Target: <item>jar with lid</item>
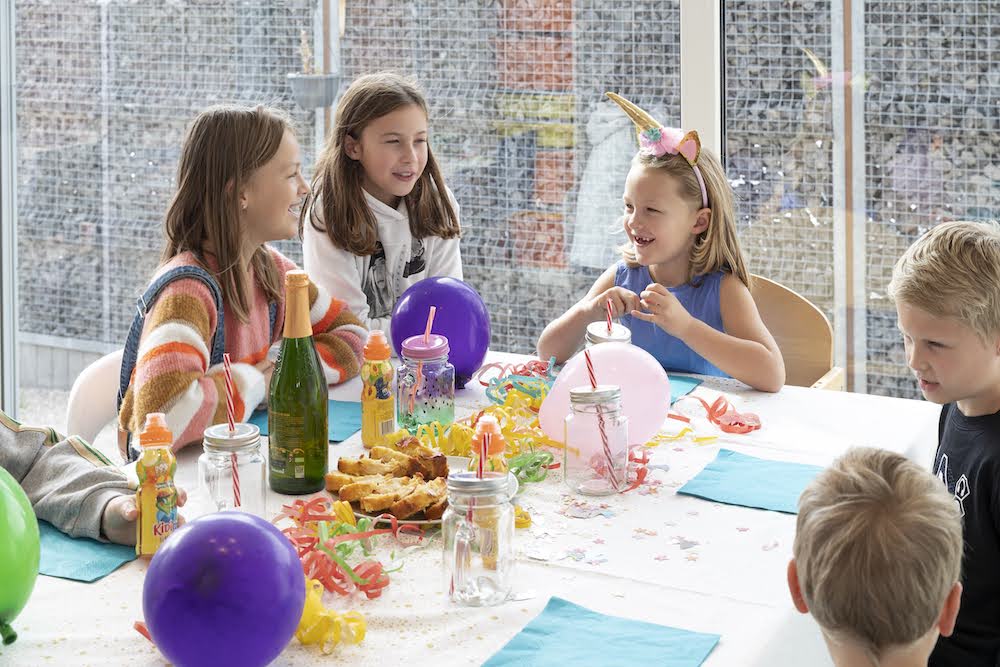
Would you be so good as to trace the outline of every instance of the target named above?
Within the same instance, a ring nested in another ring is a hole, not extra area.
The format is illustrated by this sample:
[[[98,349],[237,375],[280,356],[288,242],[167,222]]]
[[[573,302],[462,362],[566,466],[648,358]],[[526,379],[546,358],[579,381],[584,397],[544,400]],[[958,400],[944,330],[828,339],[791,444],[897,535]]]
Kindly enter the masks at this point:
[[[585,347],[589,348],[596,344],[611,342],[618,342],[631,344],[631,332],[629,328],[619,323],[612,322],[610,331],[606,321],[597,321],[587,325],[585,336]]]
[[[437,334],[413,336],[404,340],[401,347],[401,362],[397,374],[397,421],[399,428],[407,430],[414,435],[420,425],[438,421],[444,428],[454,422],[455,404],[455,367],[448,361],[449,343],[447,337]]]
[[[622,410],[621,387],[614,385],[599,385],[593,388],[588,385],[570,389],[571,413],[565,418],[564,435],[564,480],[572,491],[588,495],[610,495],[619,492],[626,487],[628,464],[628,421]]]
[[[515,560],[513,544],[514,530],[514,510],[511,501],[518,488],[516,477],[507,473],[486,472],[480,479],[475,472],[457,471],[449,475],[447,482],[449,504],[442,519],[444,579],[449,598],[459,604],[469,606],[492,606],[504,602],[511,593]]]
[[[260,432],[258,426],[248,423],[237,423],[231,433],[227,424],[214,425],[204,430],[203,451],[198,460],[200,490],[208,495],[217,510],[240,509],[264,518],[266,513],[265,501],[266,493],[266,462],[261,450]]]

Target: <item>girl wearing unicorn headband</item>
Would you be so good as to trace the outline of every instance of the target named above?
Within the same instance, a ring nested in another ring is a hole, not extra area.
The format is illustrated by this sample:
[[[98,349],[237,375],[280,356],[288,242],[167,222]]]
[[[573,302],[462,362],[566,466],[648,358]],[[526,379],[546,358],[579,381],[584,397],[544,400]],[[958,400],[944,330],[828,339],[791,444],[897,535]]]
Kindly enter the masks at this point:
[[[563,362],[580,348],[588,324],[605,318],[609,299],[613,315],[631,330],[632,342],[653,355],[666,370],[733,377],[759,390],[778,391],[784,383],[785,373],[781,352],[762,321],[749,290],[749,274],[736,234],[733,194],[718,158],[701,148],[697,132],[664,127],[643,110],[612,92],[606,94],[633,120],[641,145],[628,174],[623,195],[624,211],[622,222],[629,241],[622,247],[622,259],[602,274],[582,300],[545,328],[538,341],[538,356]]]

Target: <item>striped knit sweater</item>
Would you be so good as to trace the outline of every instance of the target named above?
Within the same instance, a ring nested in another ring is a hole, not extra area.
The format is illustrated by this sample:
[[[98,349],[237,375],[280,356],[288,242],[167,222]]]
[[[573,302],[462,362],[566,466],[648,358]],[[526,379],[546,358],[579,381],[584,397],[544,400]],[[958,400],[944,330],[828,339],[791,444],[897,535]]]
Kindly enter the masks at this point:
[[[211,343],[216,327],[217,314],[214,299],[206,286],[194,278],[182,278],[169,284],[160,294],[146,318],[132,381],[121,405],[119,420],[120,427],[138,434],[148,412],[163,412],[174,437],[174,450],[201,440],[204,429],[211,425],[226,422],[225,380],[222,364],[209,368]],[[283,297],[278,305],[273,338],[269,339],[269,310],[264,291],[255,279],[248,323],[241,323],[224,303],[225,349],[233,361],[235,418],[244,422],[266,397],[265,376],[254,366],[266,358],[270,346],[281,340],[285,313]],[[343,302],[333,298],[322,289],[310,284],[310,315],[315,343],[328,384],[339,384],[358,374],[367,332]],[[176,267],[199,264],[191,253],[181,253],[162,267],[158,274]],[[296,268],[294,263],[270,247],[283,286],[285,273]],[[209,270],[216,270],[209,256]]]

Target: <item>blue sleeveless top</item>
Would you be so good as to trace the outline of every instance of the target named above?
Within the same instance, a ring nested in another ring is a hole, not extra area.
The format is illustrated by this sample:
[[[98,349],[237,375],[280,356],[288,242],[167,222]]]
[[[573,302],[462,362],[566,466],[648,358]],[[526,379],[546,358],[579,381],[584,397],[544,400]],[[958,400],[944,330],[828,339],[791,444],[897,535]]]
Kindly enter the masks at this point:
[[[633,343],[653,355],[666,370],[724,377],[728,376],[678,338],[674,337],[652,322],[647,322],[629,315],[621,316],[621,323],[630,329]],[[717,330],[724,332],[720,306],[720,287],[724,272],[720,270],[695,279],[694,283],[668,288],[692,316],[706,323]],[[615,273],[615,285],[627,288],[638,295],[648,286],[654,282],[647,267],[628,268],[623,262],[619,262]]]

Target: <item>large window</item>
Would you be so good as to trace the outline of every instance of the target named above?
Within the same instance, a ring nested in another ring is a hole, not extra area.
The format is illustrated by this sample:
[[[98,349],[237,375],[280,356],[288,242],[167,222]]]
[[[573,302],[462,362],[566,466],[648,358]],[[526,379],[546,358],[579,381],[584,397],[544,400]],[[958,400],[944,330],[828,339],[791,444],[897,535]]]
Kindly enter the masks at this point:
[[[200,108],[220,101],[271,102],[291,112],[298,124],[307,163],[312,163],[330,114],[297,108],[285,77],[299,68],[303,38],[320,63],[326,51],[344,86],[361,73],[390,67],[420,81],[430,102],[434,149],[461,207],[465,275],[491,308],[494,348],[530,353],[543,325],[570,305],[615,258],[621,190],[635,141],[629,122],[602,94],[617,90],[671,124],[680,124],[681,8],[685,0],[622,4],[596,0],[404,1],[346,1],[342,30],[338,30],[337,2],[317,0],[138,3],[123,1],[15,0],[17,233],[20,388],[23,419],[59,422],[71,380],[87,363],[122,344],[135,299],[159,259],[162,217],[169,201],[183,128]],[[801,291],[829,315],[836,331],[838,356],[856,390],[914,396],[885,288],[894,259],[925,228],[947,218],[995,219],[1000,209],[1000,0],[755,2],[722,1],[725,134],[724,157],[738,200],[740,234],[754,271]],[[298,260],[296,241],[281,248]]]

